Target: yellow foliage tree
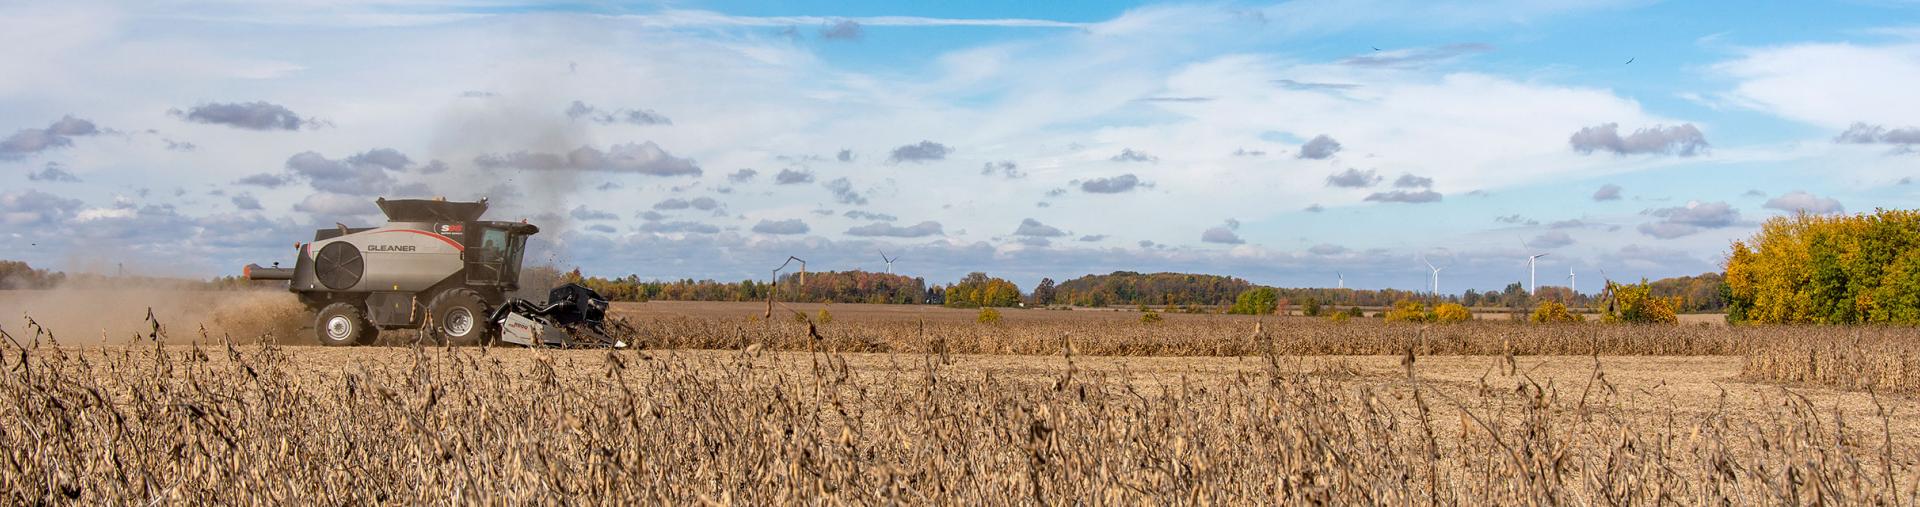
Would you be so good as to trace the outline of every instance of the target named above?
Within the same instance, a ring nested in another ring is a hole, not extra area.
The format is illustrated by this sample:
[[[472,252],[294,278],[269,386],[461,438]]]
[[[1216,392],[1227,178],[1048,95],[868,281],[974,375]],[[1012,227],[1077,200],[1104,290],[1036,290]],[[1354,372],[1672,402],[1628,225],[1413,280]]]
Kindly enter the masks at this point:
[[[1641,323],[1678,324],[1678,318],[1674,309],[1680,305],[1678,297],[1664,298],[1653,296],[1651,287],[1644,279],[1638,284],[1629,285],[1609,282],[1606,291],[1609,295],[1604,321],[1611,323]]]
[[[1729,322],[1850,324],[1866,322],[1920,324],[1920,210],[1877,210],[1869,215],[1800,215],[1769,219],[1754,237],[1734,244],[1726,265],[1725,289]]]
[[[1467,307],[1456,303],[1442,303],[1435,307],[1433,312],[1433,321],[1441,323],[1455,323],[1468,321],[1473,319],[1473,315]]]
[[[1391,310],[1387,311],[1384,317],[1387,322],[1428,322],[1432,316],[1427,310],[1424,304],[1416,301],[1408,300],[1401,300],[1396,302]]]
[[[947,288],[945,295],[945,305],[955,307],[1005,307],[1019,304],[1021,296],[1020,289],[1013,283],[1002,278],[988,277],[985,273],[975,272],[968,275],[959,282]]]
[[[1538,304],[1528,320],[1534,323],[1575,323],[1585,321],[1583,316],[1570,312],[1565,305],[1555,301],[1544,301]]]

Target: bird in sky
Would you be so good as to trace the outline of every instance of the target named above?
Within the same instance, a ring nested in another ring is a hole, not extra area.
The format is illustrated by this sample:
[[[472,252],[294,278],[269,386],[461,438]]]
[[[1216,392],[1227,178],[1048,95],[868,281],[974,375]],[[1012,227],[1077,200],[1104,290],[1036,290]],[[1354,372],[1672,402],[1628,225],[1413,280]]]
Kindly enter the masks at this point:
[[[1628,64],[1632,64],[1635,59],[1634,57],[1630,57],[1630,59],[1626,61],[1623,65]]]
[[[1381,51],[1381,49],[1377,47],[1369,46],[1373,49],[1371,50],[1377,51],[1375,52]]]

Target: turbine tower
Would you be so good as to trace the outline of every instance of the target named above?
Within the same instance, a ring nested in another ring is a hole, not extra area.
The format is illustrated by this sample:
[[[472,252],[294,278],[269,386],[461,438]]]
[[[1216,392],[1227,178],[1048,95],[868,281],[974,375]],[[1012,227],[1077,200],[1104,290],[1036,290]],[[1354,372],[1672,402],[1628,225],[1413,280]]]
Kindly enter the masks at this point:
[[[1527,261],[1529,270],[1529,295],[1533,294],[1537,288],[1535,275],[1537,259],[1549,255],[1548,253],[1542,253],[1529,256]]]
[[[898,258],[897,256],[890,258],[882,251],[879,252],[885,264],[886,274],[893,274],[893,264]]]
[[[1338,288],[1344,289],[1344,277],[1340,272],[1336,271],[1336,276],[1338,280]]]
[[[1577,288],[1577,278],[1571,266],[1570,265],[1568,275],[1570,291],[1576,296],[1578,295]]]
[[[1523,253],[1529,253],[1527,263],[1529,274],[1528,294],[1532,296],[1537,288],[1535,272],[1536,272],[1537,259],[1550,255],[1549,253],[1531,254],[1531,248],[1526,243],[1523,237],[1520,241],[1523,247]]]
[[[1421,257],[1422,262],[1426,264],[1429,268],[1431,272],[1430,291],[1430,295],[1438,295],[1439,283],[1439,272],[1445,267],[1437,267],[1430,262],[1423,253]]]

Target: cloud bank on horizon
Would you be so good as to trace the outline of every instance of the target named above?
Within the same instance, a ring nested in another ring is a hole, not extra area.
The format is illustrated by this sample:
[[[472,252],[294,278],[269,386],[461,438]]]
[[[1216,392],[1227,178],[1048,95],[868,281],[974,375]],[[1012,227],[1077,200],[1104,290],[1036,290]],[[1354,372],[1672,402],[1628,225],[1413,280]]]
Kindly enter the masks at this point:
[[[768,14],[693,5],[613,11],[519,3],[398,6],[368,0],[327,6],[84,2],[0,7],[0,152],[0,257],[77,271],[121,264],[184,277],[230,274],[243,263],[281,261],[316,228],[378,221],[374,197],[490,198],[494,217],[541,223],[534,261],[660,279],[763,277],[770,263],[798,254],[816,270],[881,269],[877,249],[900,253],[895,271],[943,283],[982,270],[1023,283],[1118,270],[1209,272],[1283,286],[1332,286],[1338,270],[1350,287],[1425,289],[1421,251],[1453,251],[1443,292],[1499,288],[1525,277],[1524,251],[1552,250],[1541,272],[1604,270],[1614,277],[1662,277],[1716,270],[1730,241],[1747,237],[1769,216],[1920,207],[1920,103],[1909,90],[1920,78],[1920,26],[1917,6],[1611,2],[1373,2],[1369,8],[1316,0],[1261,5],[1037,5],[1011,13],[900,5],[787,4]],[[1718,9],[1747,13],[1729,25],[1646,23],[1651,19],[1716,19]]]

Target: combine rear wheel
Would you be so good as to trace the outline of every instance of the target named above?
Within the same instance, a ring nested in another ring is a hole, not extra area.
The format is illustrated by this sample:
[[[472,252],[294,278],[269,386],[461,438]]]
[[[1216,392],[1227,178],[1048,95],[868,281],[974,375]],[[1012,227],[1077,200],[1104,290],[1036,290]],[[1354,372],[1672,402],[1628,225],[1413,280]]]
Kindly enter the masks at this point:
[[[347,346],[363,344],[372,342],[379,332],[367,319],[362,311],[356,306],[350,303],[339,302],[327,305],[318,312],[315,323],[316,336],[322,345],[331,346]]]
[[[439,293],[429,304],[434,336],[443,343],[462,346],[478,345],[487,341],[491,333],[491,324],[487,319],[492,315],[483,299],[476,291],[464,288],[453,288]]]

